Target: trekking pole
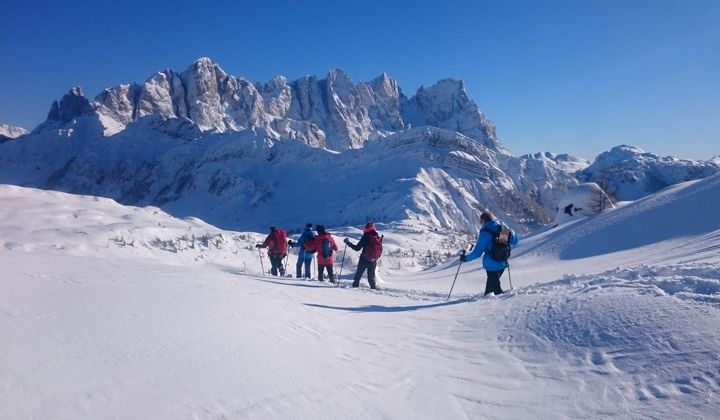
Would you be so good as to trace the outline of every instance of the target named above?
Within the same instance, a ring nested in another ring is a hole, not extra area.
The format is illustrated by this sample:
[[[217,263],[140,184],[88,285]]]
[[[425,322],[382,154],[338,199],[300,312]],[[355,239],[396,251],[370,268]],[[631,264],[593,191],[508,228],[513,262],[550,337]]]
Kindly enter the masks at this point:
[[[507,264],[508,272],[510,287],[512,291],[515,288],[512,285],[511,277],[510,266],[508,262]]]
[[[285,256],[285,259],[284,272],[287,273],[287,269],[289,258],[289,253],[290,255],[289,251]]]
[[[459,273],[460,268],[462,264],[462,261],[460,261],[451,287],[450,291],[446,300],[449,300],[450,297],[455,283]],[[461,253],[462,256],[466,255],[465,254],[465,250],[462,250]]]
[[[258,248],[259,255],[260,259],[262,273],[263,277],[265,274],[263,260],[263,256],[261,250]]]
[[[337,284],[335,285],[339,286],[341,284],[339,283],[342,272],[343,269],[345,256],[347,248],[347,244],[346,243],[343,252],[343,259],[342,257],[340,272],[337,279]]]
[[[449,300],[450,297],[455,283],[459,273],[460,268],[462,264],[462,262],[461,260],[459,264],[454,278],[450,291],[446,300]],[[463,249],[461,252],[461,254],[463,257],[466,253],[467,252]],[[474,244],[470,246],[470,251],[472,251]]]

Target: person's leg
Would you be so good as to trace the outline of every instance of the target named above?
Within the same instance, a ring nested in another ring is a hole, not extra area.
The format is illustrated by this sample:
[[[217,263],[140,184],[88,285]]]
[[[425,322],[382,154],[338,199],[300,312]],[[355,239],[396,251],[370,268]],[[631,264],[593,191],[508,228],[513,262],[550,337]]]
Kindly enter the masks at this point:
[[[485,295],[490,293],[499,294],[503,293],[500,284],[500,277],[504,270],[498,271],[486,271],[487,275],[487,279],[485,291]]]
[[[376,268],[377,264],[377,262],[369,262],[368,265],[368,281],[372,290],[376,288],[375,275]]]
[[[335,283],[336,282],[333,270],[333,266],[332,265],[328,265],[330,266],[327,266],[329,280],[331,283]]]
[[[307,279],[311,278],[311,271],[312,257],[308,257],[307,254],[304,261],[304,269],[305,275],[303,276]]]
[[[360,258],[354,278],[353,282],[352,287],[359,287],[359,283],[362,276],[367,267],[368,262],[362,258]]]
[[[269,258],[270,258],[271,266],[271,273],[274,277],[278,275],[278,261],[277,254],[271,254]]]
[[[325,266],[318,263],[318,267],[317,265],[318,271],[318,280],[322,282],[324,281],[324,275],[323,277],[324,268]]]
[[[504,272],[504,269],[503,269],[497,272],[497,279],[495,283],[495,287],[493,291],[495,295],[501,294],[504,293],[501,287],[501,283],[500,281],[501,277]]]
[[[301,278],[302,276],[302,268],[304,264],[305,260],[305,256],[303,251],[301,250],[298,255],[298,258],[296,264],[296,278]]]
[[[285,275],[285,268],[284,261],[286,257],[287,259],[287,255],[280,254],[278,258],[278,269],[280,273],[280,276],[284,277]]]

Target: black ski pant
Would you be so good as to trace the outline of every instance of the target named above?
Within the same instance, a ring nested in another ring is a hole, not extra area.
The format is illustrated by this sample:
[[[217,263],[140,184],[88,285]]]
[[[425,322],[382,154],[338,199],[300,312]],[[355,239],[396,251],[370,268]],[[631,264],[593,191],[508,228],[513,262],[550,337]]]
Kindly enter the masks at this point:
[[[372,289],[376,288],[375,276],[375,272],[377,264],[377,261],[369,261],[361,257],[357,267],[357,270],[354,277],[354,281],[351,287],[359,287],[359,283],[363,273],[367,270],[368,283]]]
[[[285,271],[283,265],[283,259],[285,258],[285,254],[269,253],[269,257],[271,264],[271,274],[277,276],[279,271],[280,276],[285,276]]]
[[[333,265],[324,265],[318,264],[318,280],[320,281],[324,281],[323,276],[324,269],[326,269],[328,273],[328,275],[330,282],[334,283],[335,281],[333,270]]]
[[[497,271],[492,271],[486,270],[487,275],[487,279],[485,291],[484,295],[486,295],[492,292],[496,295],[503,293],[500,282],[500,278],[504,271],[504,269]]]

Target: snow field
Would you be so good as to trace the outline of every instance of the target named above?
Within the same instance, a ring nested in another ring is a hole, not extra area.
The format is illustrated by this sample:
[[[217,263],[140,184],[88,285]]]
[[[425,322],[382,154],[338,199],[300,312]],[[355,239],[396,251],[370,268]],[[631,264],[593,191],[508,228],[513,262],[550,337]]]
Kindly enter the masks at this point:
[[[693,199],[699,191],[710,197],[720,196],[715,178],[662,191],[652,206],[642,200],[592,218],[569,223],[522,240],[512,259],[513,291],[504,295],[480,297],[486,279],[478,264],[462,264],[451,300],[445,300],[458,266],[455,255],[431,270],[418,271],[421,260],[400,251],[411,246],[420,254],[433,249],[449,249],[458,244],[409,226],[385,226],[388,254],[382,268],[381,290],[348,288],[358,254],[348,252],[340,286],[260,275],[258,252],[251,246],[265,235],[220,231],[195,219],[177,220],[153,208],[122,207],[108,200],[6,186],[0,187],[0,378],[0,418],[26,419],[183,418],[473,418],[713,418],[720,409],[720,257],[714,250],[720,243],[718,213],[706,213],[698,229],[649,229],[666,221],[669,213],[694,215],[693,206],[713,207],[715,201]],[[607,253],[624,223],[647,229],[643,239]],[[356,228],[338,229],[336,237],[360,237]],[[295,256],[291,257],[287,271],[294,272]],[[418,264],[406,269],[409,259]],[[508,289],[506,273],[501,282]]]

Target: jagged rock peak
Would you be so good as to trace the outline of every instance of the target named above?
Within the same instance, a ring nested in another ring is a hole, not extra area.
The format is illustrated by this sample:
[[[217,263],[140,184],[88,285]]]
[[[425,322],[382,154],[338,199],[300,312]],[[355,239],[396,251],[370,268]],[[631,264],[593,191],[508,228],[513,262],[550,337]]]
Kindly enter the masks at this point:
[[[382,74],[368,83],[372,87],[375,92],[379,94],[383,94],[389,97],[397,98],[401,96],[402,92],[396,80],[394,79],[385,72],[382,73]]]
[[[59,121],[65,123],[69,122],[80,116],[89,116],[94,114],[94,109],[88,100],[83,95],[81,87],[77,86],[69,90],[68,94],[64,95],[60,102],[54,101],[48,114],[47,121]]]
[[[19,127],[6,124],[0,124],[0,136],[4,136],[8,138],[15,138],[29,133],[29,131],[23,127]]]

